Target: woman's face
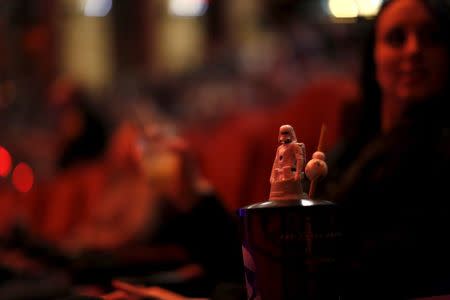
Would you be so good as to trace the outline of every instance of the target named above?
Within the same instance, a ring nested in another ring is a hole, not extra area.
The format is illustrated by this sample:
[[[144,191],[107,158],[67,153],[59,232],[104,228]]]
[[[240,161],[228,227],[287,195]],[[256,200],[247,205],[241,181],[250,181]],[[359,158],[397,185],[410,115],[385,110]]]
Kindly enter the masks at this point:
[[[400,101],[418,101],[437,94],[444,89],[447,80],[449,59],[443,36],[440,29],[427,9],[420,0],[396,0],[387,7],[379,17],[376,28],[374,56],[376,68],[376,75],[382,91],[383,97]]]

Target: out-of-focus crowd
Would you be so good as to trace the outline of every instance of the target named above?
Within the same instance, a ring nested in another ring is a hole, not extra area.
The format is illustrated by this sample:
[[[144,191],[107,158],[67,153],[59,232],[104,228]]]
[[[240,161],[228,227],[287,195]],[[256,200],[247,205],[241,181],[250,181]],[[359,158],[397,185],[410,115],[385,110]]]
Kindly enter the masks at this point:
[[[233,213],[239,207],[267,199],[269,187],[269,177],[279,126],[286,123],[295,127],[299,140],[307,145],[308,159],[317,145],[321,124],[328,126],[324,149],[329,149],[351,135],[354,115],[346,114],[353,106],[357,93],[353,78],[358,69],[355,37],[351,31],[325,33],[325,25],[294,22],[285,29],[265,33],[265,38],[236,53],[230,53],[225,49],[194,70],[159,80],[120,78],[101,93],[91,93],[69,75],[53,76],[46,81],[39,77],[43,73],[33,72],[16,77],[5,71],[0,86],[0,149],[6,155],[0,157],[0,182],[0,261],[16,272],[28,272],[41,275],[63,270],[76,283],[97,283],[129,274],[144,273],[151,269],[197,262],[210,282],[240,280],[240,267],[232,264],[239,260],[239,244],[233,222]],[[31,168],[28,174],[15,176],[14,167],[23,162]],[[15,182],[28,181],[26,192],[18,190]],[[39,61],[32,71],[40,70]],[[40,51],[31,47],[32,54]],[[90,282],[89,275],[98,279]]]

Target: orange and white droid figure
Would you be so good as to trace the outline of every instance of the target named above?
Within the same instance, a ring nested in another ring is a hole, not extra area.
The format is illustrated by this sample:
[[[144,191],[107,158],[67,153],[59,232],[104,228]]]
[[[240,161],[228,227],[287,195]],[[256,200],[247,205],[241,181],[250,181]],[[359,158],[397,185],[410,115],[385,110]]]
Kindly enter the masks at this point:
[[[270,178],[271,187],[269,200],[297,200],[308,196],[303,192],[301,183],[302,177],[302,172],[305,166],[306,160],[306,152],[304,143],[298,143],[293,127],[289,125],[281,125],[278,138],[280,143],[277,149]],[[307,163],[307,175],[310,180],[315,180],[326,175],[327,169],[323,152],[317,151],[313,156],[314,164]],[[315,162],[320,159],[320,162]]]

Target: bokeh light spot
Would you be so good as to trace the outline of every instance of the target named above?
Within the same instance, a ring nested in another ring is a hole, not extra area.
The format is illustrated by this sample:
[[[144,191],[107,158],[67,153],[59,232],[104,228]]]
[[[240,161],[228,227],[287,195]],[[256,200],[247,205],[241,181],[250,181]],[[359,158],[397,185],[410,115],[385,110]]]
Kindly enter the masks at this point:
[[[32,188],[34,181],[34,175],[33,171],[30,166],[29,166],[25,163],[20,163],[14,168],[12,176],[12,182],[15,188],[20,192],[24,193],[28,192]]]
[[[208,6],[208,0],[169,0],[169,13],[173,15],[187,17],[196,17],[204,15],[206,13]]]
[[[90,17],[105,17],[110,11],[113,5],[112,0],[85,0],[84,5],[84,15]]]
[[[8,176],[9,173],[11,169],[12,161],[11,155],[9,153],[4,147],[0,146],[0,176],[4,177]]]
[[[371,17],[375,16],[378,12],[379,11],[383,1],[381,0],[356,0],[359,10],[359,14],[360,16]]]
[[[355,1],[353,0],[329,0],[328,5],[330,12],[334,18],[355,18],[358,16],[359,12],[358,7]]]

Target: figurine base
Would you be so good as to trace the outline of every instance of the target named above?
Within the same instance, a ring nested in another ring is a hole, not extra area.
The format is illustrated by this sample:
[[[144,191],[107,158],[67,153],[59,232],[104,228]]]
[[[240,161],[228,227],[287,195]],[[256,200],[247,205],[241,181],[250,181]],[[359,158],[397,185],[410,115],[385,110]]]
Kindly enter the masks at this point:
[[[307,197],[307,195],[303,193],[300,180],[290,179],[292,180],[287,180],[275,182],[272,183],[270,191],[269,200],[296,200]]]

